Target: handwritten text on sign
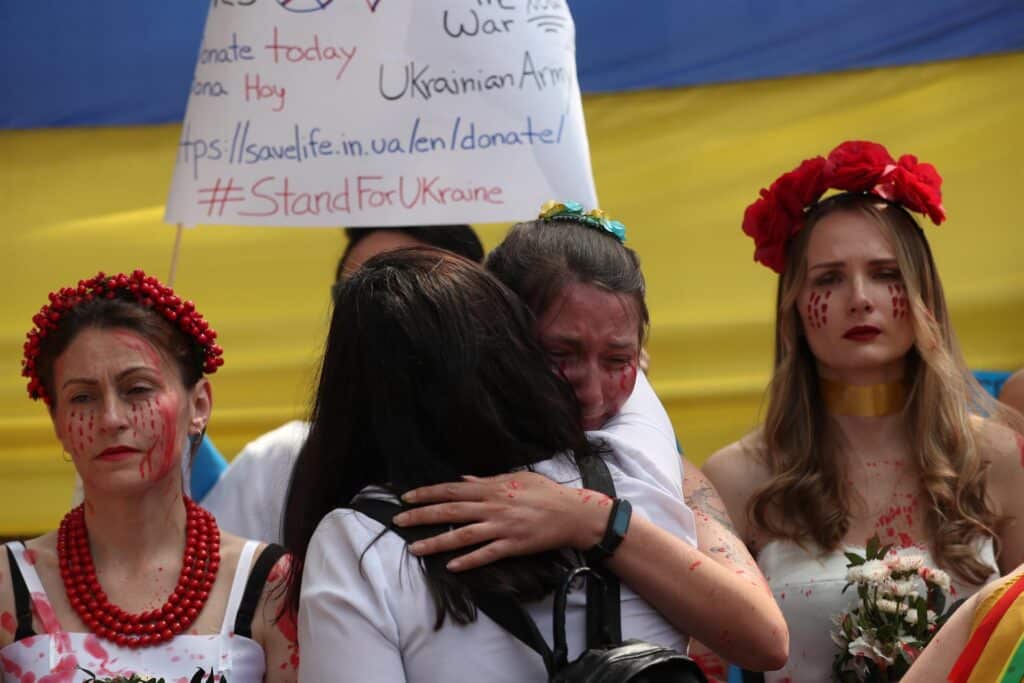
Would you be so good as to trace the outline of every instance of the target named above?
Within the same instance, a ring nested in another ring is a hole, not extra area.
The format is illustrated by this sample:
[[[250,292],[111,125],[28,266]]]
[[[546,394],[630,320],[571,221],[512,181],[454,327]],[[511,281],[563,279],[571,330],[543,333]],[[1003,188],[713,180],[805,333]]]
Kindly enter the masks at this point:
[[[546,198],[567,198],[594,205],[595,197],[575,67],[574,25],[564,0],[213,0],[192,84],[166,216],[168,222],[276,225],[388,225],[521,220],[532,217]]]

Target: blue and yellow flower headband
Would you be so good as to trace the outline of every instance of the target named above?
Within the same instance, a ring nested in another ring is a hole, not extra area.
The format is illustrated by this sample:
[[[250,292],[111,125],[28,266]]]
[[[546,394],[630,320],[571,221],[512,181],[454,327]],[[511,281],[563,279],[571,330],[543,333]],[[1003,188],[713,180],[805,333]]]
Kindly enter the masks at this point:
[[[538,219],[545,221],[562,221],[573,222],[608,232],[621,243],[625,244],[626,230],[624,224],[619,221],[608,218],[605,212],[599,209],[593,209],[585,213],[581,204],[571,201],[559,202],[555,200],[549,200],[542,206]]]

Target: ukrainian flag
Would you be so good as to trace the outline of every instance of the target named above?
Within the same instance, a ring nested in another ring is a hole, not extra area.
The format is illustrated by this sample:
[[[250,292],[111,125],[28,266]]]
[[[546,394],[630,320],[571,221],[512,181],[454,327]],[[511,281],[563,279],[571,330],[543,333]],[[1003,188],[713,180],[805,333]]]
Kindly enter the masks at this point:
[[[603,209],[628,224],[630,243],[643,258],[652,315],[651,379],[669,410],[684,448],[697,461],[757,425],[771,361],[775,276],[752,261],[753,245],[739,230],[744,207],[779,174],[849,138],[881,141],[896,155],[912,153],[941,170],[949,221],[939,228],[927,225],[961,343],[972,368],[1006,370],[1024,366],[1024,232],[1019,206],[1024,150],[1024,4],[1017,0],[831,0],[718,0],[578,0],[570,3],[576,19],[579,67],[595,177]],[[68,505],[74,472],[62,457],[43,405],[27,401],[19,364],[24,334],[49,291],[90,274],[142,268],[162,277],[167,275],[176,231],[161,222],[206,8],[195,2],[149,3],[98,0],[88,3],[6,3],[0,29],[5,76],[0,97],[0,291],[0,368],[0,535],[28,535],[54,528]],[[216,406],[210,432],[228,456],[264,430],[306,413],[329,311],[328,287],[344,240],[336,230],[210,227],[185,232],[175,287],[197,301],[220,333],[227,363],[214,379]],[[496,245],[506,226],[482,226],[486,245]]]

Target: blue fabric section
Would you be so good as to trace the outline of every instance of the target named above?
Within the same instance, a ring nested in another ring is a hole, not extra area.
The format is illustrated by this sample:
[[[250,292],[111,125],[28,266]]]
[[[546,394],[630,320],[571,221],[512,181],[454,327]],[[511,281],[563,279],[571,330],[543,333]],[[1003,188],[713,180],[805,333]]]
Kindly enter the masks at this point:
[[[703,84],[918,63],[1024,49],[1024,3],[1017,0],[833,0],[817,3],[798,0],[720,0],[712,2],[669,0],[600,0],[570,0],[577,26],[577,55],[581,84],[588,92]]]
[[[228,465],[226,461],[208,436],[204,436],[191,464],[190,487],[191,496],[196,501],[201,503],[203,499],[220,477]]]
[[[580,83],[586,92],[702,84],[915,63],[1024,49],[1024,2],[1017,0],[834,0],[818,4],[804,0],[720,0],[713,2],[670,0],[570,0],[576,21]],[[179,121],[183,115],[208,4],[199,0],[160,3],[95,0],[88,2],[5,2],[0,19],[0,52],[5,68],[0,99],[0,128],[26,128],[71,125],[122,125]],[[562,2],[558,0],[515,0],[519,3]]]
[[[985,390],[989,392],[992,396],[998,398],[999,393],[1003,385],[1012,373],[1007,371],[973,371],[974,376]]]

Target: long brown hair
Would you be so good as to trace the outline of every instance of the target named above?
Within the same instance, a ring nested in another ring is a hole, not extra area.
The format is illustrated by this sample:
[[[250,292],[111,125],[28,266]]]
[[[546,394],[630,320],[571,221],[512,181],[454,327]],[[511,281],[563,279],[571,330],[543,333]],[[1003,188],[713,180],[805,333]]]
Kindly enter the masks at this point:
[[[909,397],[903,415],[923,487],[931,503],[926,518],[936,561],[972,583],[982,583],[994,569],[978,559],[975,544],[982,537],[994,537],[1001,521],[986,496],[986,464],[980,455],[975,415],[984,415],[1015,426],[1019,419],[987,395],[966,366],[951,326],[942,286],[924,233],[905,208],[872,196],[844,193],[825,199],[810,210],[805,226],[787,247],[787,264],[778,283],[774,371],[769,390],[769,402],[763,432],[763,458],[772,478],[753,494],[747,510],[752,522],[771,535],[803,542],[812,541],[825,550],[836,550],[850,527],[851,502],[839,456],[843,448],[835,423],[826,413],[814,357],[802,333],[796,302],[806,276],[806,256],[810,233],[821,218],[838,211],[858,213],[879,224],[892,243],[904,282],[916,341],[905,362]]]

